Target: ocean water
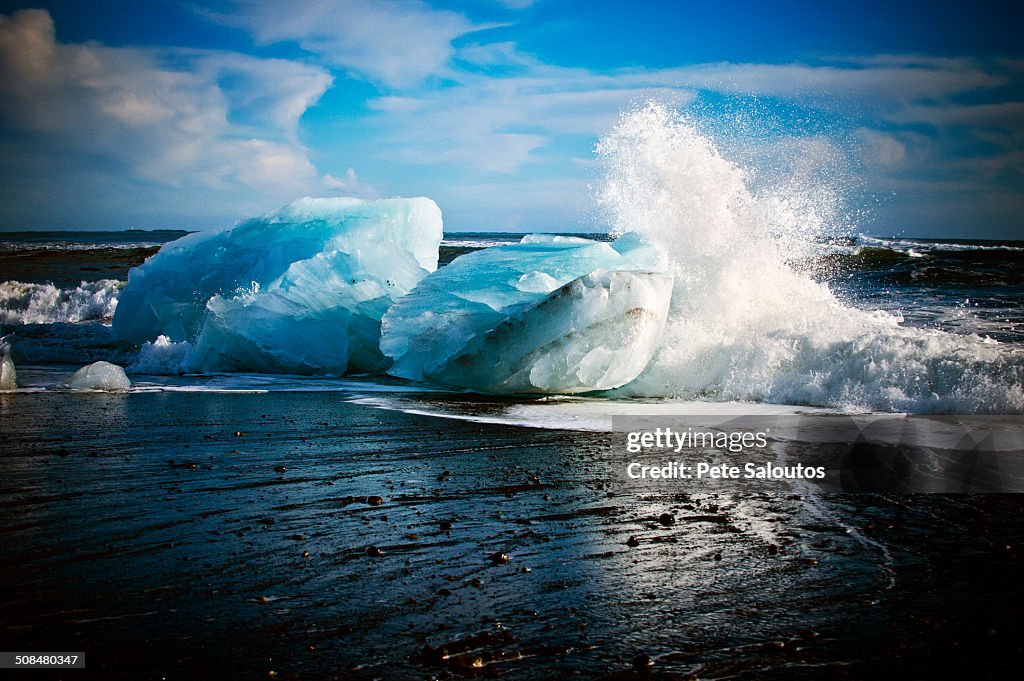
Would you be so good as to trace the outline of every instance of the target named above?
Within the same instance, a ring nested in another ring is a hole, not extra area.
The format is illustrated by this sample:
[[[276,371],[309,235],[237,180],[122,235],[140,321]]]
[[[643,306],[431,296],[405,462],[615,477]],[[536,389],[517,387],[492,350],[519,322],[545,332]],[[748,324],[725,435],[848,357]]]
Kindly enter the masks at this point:
[[[580,236],[607,240],[631,230],[667,251],[675,269],[672,302],[663,342],[646,370],[628,386],[589,398],[604,403],[631,400],[721,405],[723,410],[742,412],[746,404],[768,404],[826,408],[846,412],[1024,414],[1024,241],[988,241],[864,235],[845,222],[841,195],[821,183],[757,182],[753,171],[726,158],[698,124],[653,104],[628,112],[596,148],[605,175],[595,194],[604,231]],[[102,359],[124,365],[131,372],[167,373],[159,361],[138,362],[138,348],[112,336],[110,324],[130,268],[186,232],[133,230],[118,232],[20,232],[0,236],[0,330],[11,342],[14,361],[21,366],[78,365]],[[484,231],[447,234],[441,245],[440,266],[476,249],[518,241],[522,235]],[[252,376],[236,375],[227,380],[240,390],[251,386]],[[146,376],[141,385],[171,384],[168,377]],[[262,376],[260,385],[293,378]],[[176,378],[202,385],[210,377]],[[378,376],[360,379],[368,386],[382,380]]]
[[[821,242],[821,256],[794,264],[795,269],[806,272],[829,287],[843,303],[864,310],[884,310],[897,316],[905,326],[935,329],[961,335],[974,335],[1009,345],[1024,345],[1024,241],[853,236]],[[88,322],[109,323],[130,269],[158,251],[161,245],[188,233],[174,230],[128,231],[0,232],[0,320],[6,335],[25,325]],[[503,232],[447,233],[440,249],[442,266],[458,256],[485,247],[519,242],[522,234]],[[574,233],[570,235],[599,240],[612,240],[606,233]],[[89,358],[69,355],[66,362],[84,361]]]
[[[827,288],[844,307],[867,314],[881,310],[901,328],[940,332],[968,347],[979,346],[1013,357],[1024,348],[1024,241],[994,241],[855,236],[820,243],[821,255],[794,264],[794,270]],[[130,365],[136,349],[114,340],[109,327],[128,271],[181,232],[126,232],[66,232],[53,236],[42,233],[6,233],[0,240],[0,271],[6,279],[0,283],[0,334],[9,335],[16,364],[41,367],[36,385],[22,381],[24,387],[43,388],[67,367],[103,359]],[[139,384],[177,389],[190,384],[199,389],[212,382],[228,388],[292,388],[343,385],[351,391],[360,381],[287,377],[237,375],[209,377],[135,377]],[[441,248],[443,263],[479,248],[518,241],[520,234],[478,232],[447,234]],[[377,380],[360,383],[370,395]],[[722,403],[722,398],[707,394],[702,400]],[[594,400],[571,400],[592,409]],[[591,238],[611,238],[600,234],[579,234]]]

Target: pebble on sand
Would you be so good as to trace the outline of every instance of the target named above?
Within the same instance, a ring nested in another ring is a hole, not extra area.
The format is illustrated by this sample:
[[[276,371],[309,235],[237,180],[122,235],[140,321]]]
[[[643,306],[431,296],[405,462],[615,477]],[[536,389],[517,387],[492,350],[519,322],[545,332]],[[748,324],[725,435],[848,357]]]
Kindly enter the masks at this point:
[[[506,564],[510,562],[510,558],[505,552],[498,551],[487,557],[492,563],[497,564]]]
[[[675,524],[675,517],[670,513],[664,513],[659,516],[659,523],[665,526],[669,526]]]
[[[632,659],[632,666],[637,670],[645,670],[654,666],[654,660],[649,655],[643,654],[639,654]]]

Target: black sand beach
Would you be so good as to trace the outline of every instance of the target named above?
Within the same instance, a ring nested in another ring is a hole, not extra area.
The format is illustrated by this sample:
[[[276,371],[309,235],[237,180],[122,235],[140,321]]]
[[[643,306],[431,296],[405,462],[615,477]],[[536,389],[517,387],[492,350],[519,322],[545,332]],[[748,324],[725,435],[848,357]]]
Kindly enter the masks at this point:
[[[1021,627],[1024,499],[1016,495],[934,496],[671,495],[624,489],[611,469],[608,435],[481,424],[386,411],[349,403],[344,393],[275,392],[261,393],[156,392],[120,394],[0,393],[3,475],[0,491],[0,567],[6,594],[0,607],[0,630],[6,650],[85,650],[87,669],[59,673],[62,678],[135,679],[414,679],[505,676],[512,679],[841,678],[1007,678],[1024,658]]]
[[[0,680],[125,681],[432,681],[466,679],[621,681],[999,680],[1018,678],[1024,665],[1024,151],[1024,3],[746,3],[374,0],[18,1],[0,13]]]

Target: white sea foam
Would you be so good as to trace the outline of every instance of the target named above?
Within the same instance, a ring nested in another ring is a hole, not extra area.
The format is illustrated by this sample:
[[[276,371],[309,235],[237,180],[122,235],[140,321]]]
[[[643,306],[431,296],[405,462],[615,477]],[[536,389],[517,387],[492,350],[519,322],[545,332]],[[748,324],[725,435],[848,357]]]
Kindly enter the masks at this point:
[[[490,238],[492,239],[448,238],[442,239],[439,246],[446,247],[473,248],[479,249],[506,245],[518,242],[521,235],[509,235],[509,238],[501,239]]]
[[[84,321],[107,321],[113,317],[119,295],[124,286],[124,282],[110,279],[104,279],[94,282],[83,282],[75,288],[59,288],[49,284],[37,284],[8,281],[0,282],[0,324],[31,324],[76,323]]]
[[[56,241],[36,242],[12,241],[0,240],[0,254],[33,252],[38,251],[90,251],[113,250],[132,250],[146,248],[153,248],[161,244],[152,242],[95,243],[90,243],[70,241]]]
[[[186,373],[192,360],[191,355],[194,349],[193,344],[186,341],[175,342],[170,340],[166,335],[160,335],[154,341],[142,343],[135,360],[129,365],[128,369],[135,373],[159,375],[172,375]]]
[[[607,178],[598,195],[616,232],[637,231],[668,252],[676,267],[672,306],[663,344],[646,371],[621,392],[633,396],[670,396],[688,399],[741,400],[815,405],[855,410],[1024,413],[1024,357],[1019,349],[988,343],[978,336],[963,336],[901,326],[899,318],[886,312],[858,310],[841,304],[826,285],[794,270],[789,264],[813,255],[830,228],[830,211],[836,202],[826,193],[818,201],[816,190],[754,193],[745,170],[725,158],[695,125],[654,103],[624,114],[618,126],[598,144],[598,153],[607,168]]]
[[[993,245],[977,243],[942,242],[931,240],[921,240],[888,238],[879,238],[861,235],[857,237],[857,245],[861,246],[892,249],[910,254],[914,254],[922,250],[947,251],[959,252],[964,251],[1001,251],[1020,252],[1024,251],[1024,247],[1014,246],[1002,243]]]

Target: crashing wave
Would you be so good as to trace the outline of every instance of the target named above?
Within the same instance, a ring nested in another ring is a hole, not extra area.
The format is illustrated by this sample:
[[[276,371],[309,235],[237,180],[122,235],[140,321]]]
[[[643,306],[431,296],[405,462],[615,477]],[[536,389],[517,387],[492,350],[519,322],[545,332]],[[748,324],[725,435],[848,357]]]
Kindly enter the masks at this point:
[[[625,114],[616,129],[599,143],[598,152],[608,171],[600,196],[616,231],[638,231],[669,254],[676,279],[663,343],[642,375],[619,392],[625,396],[667,396],[695,399],[758,401],[886,411],[1024,413],[1024,353],[981,338],[902,326],[900,317],[884,312],[853,309],[837,299],[827,285],[792,267],[812,253],[828,230],[828,197],[818,205],[810,195],[794,202],[771,192],[753,192],[744,169],[724,158],[696,125],[654,103]]]
[[[114,316],[120,293],[124,286],[124,282],[108,279],[92,282],[84,282],[72,289],[59,288],[49,284],[37,284],[8,281],[0,282],[0,323],[11,325],[65,323],[77,323],[87,321],[108,321]]]

